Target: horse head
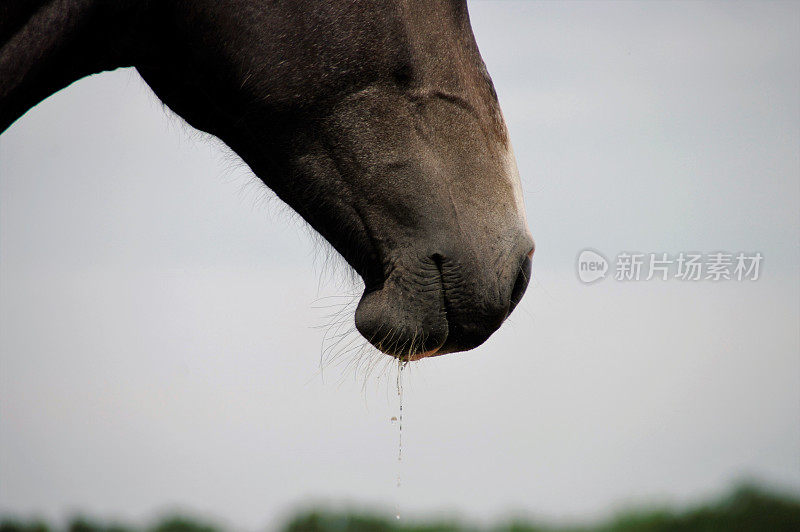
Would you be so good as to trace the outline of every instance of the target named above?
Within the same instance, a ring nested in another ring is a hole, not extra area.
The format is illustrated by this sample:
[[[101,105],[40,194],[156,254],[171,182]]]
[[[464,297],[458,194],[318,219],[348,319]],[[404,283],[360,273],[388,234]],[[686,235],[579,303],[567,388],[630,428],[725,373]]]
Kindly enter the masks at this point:
[[[254,0],[176,0],[159,2],[119,2],[131,11],[108,24],[97,41],[120,38],[101,68],[134,65],[163,102],[193,126],[222,138],[252,169],[257,176],[329,242],[364,280],[365,290],[355,313],[356,328],[381,351],[404,360],[471,349],[486,341],[516,306],[528,285],[533,244],[526,222],[518,173],[508,134],[491,80],[475,43],[465,0],[317,0],[305,2]]]

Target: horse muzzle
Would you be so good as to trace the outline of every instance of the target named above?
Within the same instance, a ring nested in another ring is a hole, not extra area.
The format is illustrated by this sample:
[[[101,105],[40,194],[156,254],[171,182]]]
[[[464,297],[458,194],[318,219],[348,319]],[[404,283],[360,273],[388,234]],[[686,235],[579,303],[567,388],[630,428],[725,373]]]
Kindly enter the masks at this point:
[[[398,261],[382,284],[372,289],[366,289],[356,310],[355,321],[358,331],[374,346],[381,351],[402,360],[413,360],[472,349],[484,343],[500,326],[517,305],[524,294],[530,278],[533,242],[527,235],[516,244],[505,260],[482,260],[474,253],[453,252],[428,254],[414,260]]]

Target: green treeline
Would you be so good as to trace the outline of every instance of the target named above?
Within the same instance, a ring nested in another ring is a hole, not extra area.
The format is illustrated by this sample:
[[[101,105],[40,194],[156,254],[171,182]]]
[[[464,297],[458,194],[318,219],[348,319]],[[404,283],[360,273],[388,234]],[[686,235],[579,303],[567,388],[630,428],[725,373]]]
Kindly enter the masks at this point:
[[[473,526],[466,522],[427,522],[423,521],[403,522],[386,515],[311,509],[298,513],[279,528],[280,532],[441,532],[445,531],[466,532],[690,532],[755,531],[800,531],[800,498],[766,490],[750,485],[744,485],[719,499],[682,510],[662,509],[634,509],[621,513],[605,522],[572,526],[550,526],[546,524],[513,519],[487,528]],[[40,520],[21,520],[5,516],[0,522],[0,532],[225,532],[225,527],[184,517],[168,517],[151,526],[138,527],[117,523],[103,523],[83,517],[74,518],[64,527],[55,527]]]

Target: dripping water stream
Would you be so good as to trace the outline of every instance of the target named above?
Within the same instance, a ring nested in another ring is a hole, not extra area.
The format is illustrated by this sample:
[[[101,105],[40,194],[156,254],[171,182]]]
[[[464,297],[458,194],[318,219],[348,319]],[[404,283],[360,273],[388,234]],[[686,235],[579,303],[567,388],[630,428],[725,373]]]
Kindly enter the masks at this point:
[[[397,487],[396,500],[396,519],[400,521],[400,495],[402,476],[402,452],[403,408],[403,399],[402,372],[407,363],[399,359],[398,362],[397,383],[396,381],[399,410],[398,417],[392,419],[397,422],[398,428],[398,445],[397,466],[396,489]]]

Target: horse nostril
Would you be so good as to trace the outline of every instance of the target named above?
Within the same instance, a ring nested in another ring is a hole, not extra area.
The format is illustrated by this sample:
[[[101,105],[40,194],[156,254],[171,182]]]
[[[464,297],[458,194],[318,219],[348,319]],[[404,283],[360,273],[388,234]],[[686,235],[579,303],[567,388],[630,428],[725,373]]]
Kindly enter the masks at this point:
[[[533,253],[532,249],[524,258],[521,264],[513,286],[510,299],[509,314],[512,312],[519,302],[524,294],[529,282],[531,274],[531,257]]]

